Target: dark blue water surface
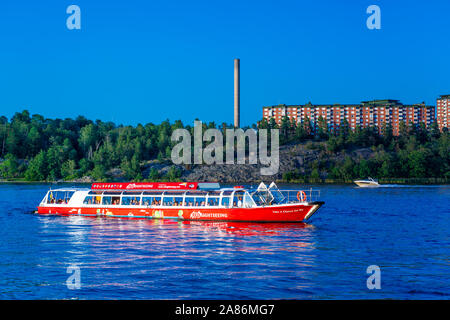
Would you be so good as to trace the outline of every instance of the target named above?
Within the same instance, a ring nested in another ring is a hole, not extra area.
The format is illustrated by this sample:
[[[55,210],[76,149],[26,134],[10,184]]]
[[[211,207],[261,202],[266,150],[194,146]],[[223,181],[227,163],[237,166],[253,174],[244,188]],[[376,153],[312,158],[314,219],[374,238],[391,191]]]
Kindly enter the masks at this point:
[[[305,224],[272,224],[192,223],[168,221],[46,216],[31,214],[48,189],[49,185],[24,185],[2,184],[0,188],[0,298],[5,299],[339,299],[383,298],[404,299],[448,299],[450,295],[449,239],[450,229],[450,186],[387,186],[374,189],[363,189],[351,186],[316,186],[321,192],[321,199],[327,203]],[[372,264],[381,268],[381,289],[368,290],[366,269]],[[79,266],[81,289],[69,289],[66,285],[68,266]]]

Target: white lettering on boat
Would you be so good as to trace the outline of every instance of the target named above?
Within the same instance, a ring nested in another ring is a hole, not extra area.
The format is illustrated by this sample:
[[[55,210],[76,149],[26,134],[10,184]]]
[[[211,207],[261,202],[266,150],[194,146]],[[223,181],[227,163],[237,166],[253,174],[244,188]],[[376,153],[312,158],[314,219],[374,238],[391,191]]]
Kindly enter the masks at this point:
[[[297,208],[299,209],[285,210],[273,210],[273,213],[277,214],[282,213],[297,213],[303,211],[303,208]]]
[[[224,213],[203,213],[199,211],[193,211],[190,215],[189,219],[214,218],[228,218],[228,214]]]

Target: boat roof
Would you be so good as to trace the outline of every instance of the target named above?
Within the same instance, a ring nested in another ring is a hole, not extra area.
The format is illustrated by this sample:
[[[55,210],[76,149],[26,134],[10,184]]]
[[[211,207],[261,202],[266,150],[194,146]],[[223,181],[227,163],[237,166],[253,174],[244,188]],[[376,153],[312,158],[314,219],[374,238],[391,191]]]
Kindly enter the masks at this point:
[[[243,186],[225,187],[221,188],[219,183],[203,182],[172,182],[168,183],[164,182],[144,182],[140,183],[128,182],[126,183],[93,183],[91,188],[65,187],[54,189],[50,189],[49,192],[68,192],[83,191],[87,192],[91,191],[95,191],[103,193],[107,191],[124,193],[132,191],[138,192],[155,191],[161,192],[168,191],[183,191],[185,192],[192,191],[243,191],[247,189]]]
[[[50,189],[49,191],[56,192],[60,192],[77,191],[89,191],[92,189],[87,188],[71,187],[65,187],[67,188]]]

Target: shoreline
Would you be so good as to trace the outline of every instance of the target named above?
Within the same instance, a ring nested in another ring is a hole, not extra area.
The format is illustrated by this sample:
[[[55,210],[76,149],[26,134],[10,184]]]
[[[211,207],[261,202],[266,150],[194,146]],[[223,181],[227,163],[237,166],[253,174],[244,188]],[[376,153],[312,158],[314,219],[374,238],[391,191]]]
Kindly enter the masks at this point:
[[[390,179],[378,179],[379,185],[390,185],[394,184],[401,185],[450,185],[450,180],[442,178],[392,178]],[[304,180],[293,180],[287,181],[274,179],[274,182],[278,184],[303,184],[326,185],[350,185],[354,184],[353,180],[344,180],[324,179],[318,180],[310,179],[306,181]],[[0,185],[13,184],[53,184],[57,185],[62,184],[81,184],[90,185],[94,182],[86,182],[70,180],[66,181],[34,181],[12,180],[0,180]],[[270,180],[248,181],[222,182],[218,181],[207,181],[210,182],[217,182],[224,185],[243,184],[258,184],[261,182],[269,182],[273,181],[269,179]],[[171,181],[155,180],[155,182],[187,182],[183,180]],[[125,182],[123,181],[104,181],[107,182]]]

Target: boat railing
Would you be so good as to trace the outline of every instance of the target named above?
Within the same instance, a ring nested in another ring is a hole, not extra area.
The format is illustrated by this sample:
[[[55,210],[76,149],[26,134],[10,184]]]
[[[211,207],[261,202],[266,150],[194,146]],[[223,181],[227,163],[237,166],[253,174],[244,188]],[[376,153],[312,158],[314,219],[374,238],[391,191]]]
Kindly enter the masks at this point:
[[[318,201],[320,197],[320,190],[315,190],[311,188],[310,189],[296,190],[278,190],[282,193],[285,198],[285,203],[289,203],[308,202]]]

